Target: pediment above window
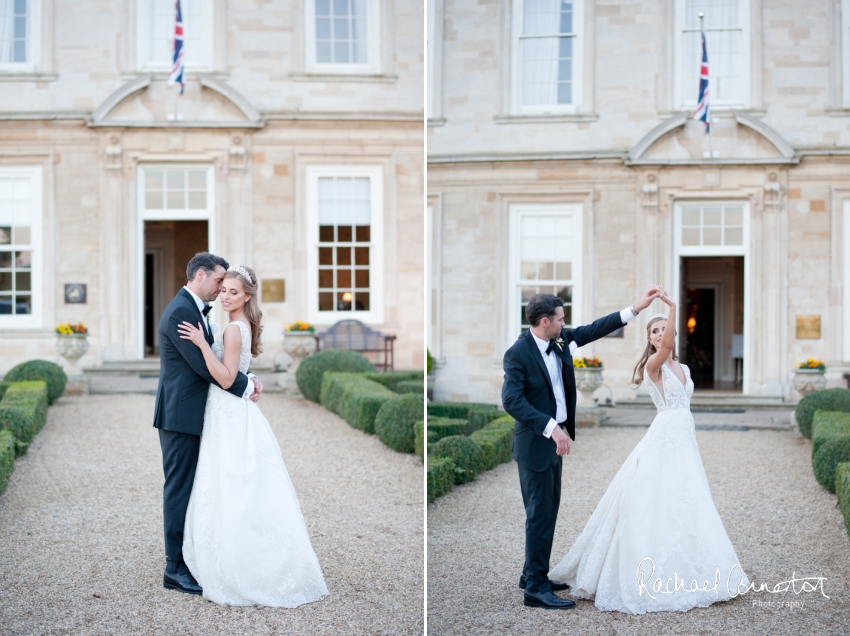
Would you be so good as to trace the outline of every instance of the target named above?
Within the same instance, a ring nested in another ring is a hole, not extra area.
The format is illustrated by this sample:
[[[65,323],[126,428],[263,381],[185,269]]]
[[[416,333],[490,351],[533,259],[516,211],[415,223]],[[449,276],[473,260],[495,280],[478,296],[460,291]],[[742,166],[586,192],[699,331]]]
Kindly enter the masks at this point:
[[[703,122],[693,119],[689,113],[680,113],[664,121],[648,133],[629,153],[626,161],[628,165],[757,164],[796,164],[799,160],[793,148],[772,128],[762,121],[742,112],[732,110],[730,114],[712,121],[711,139],[705,134]]]
[[[185,93],[176,98],[176,87],[168,86],[165,80],[155,79],[151,73],[130,81],[111,94],[93,113],[89,121],[89,126],[159,127],[236,127],[259,128],[265,125],[262,116],[241,94],[224,82],[210,75],[200,75],[197,80],[187,82]]]

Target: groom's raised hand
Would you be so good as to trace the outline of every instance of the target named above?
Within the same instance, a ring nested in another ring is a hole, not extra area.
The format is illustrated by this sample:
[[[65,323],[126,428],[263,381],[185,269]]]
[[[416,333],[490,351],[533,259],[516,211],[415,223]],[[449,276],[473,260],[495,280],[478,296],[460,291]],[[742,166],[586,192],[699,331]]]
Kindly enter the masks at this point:
[[[654,300],[661,297],[662,291],[661,286],[655,285],[646,290],[642,298],[634,305],[638,312],[649,307]]]

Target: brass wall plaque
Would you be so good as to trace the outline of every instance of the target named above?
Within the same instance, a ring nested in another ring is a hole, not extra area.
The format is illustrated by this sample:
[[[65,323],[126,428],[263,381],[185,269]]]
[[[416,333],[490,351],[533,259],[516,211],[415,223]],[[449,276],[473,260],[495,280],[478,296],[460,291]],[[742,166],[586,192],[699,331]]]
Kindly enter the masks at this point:
[[[820,339],[821,335],[821,319],[820,315],[796,315],[796,339]]]
[[[261,279],[261,294],[263,302],[285,302],[285,279]]]

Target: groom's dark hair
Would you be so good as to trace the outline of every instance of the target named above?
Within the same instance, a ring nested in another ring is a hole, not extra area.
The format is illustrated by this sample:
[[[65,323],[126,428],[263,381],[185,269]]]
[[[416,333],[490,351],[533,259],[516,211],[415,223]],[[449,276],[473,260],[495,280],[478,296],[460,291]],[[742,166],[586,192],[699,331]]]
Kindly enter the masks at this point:
[[[563,307],[563,301],[560,297],[549,294],[536,294],[530,299],[525,311],[527,319],[530,325],[537,327],[540,321],[543,317],[551,318],[555,315],[557,307]]]
[[[192,281],[199,269],[203,269],[206,275],[211,275],[215,270],[218,265],[227,270],[229,266],[228,262],[222,258],[207,252],[199,252],[189,262],[187,266],[187,280]]]

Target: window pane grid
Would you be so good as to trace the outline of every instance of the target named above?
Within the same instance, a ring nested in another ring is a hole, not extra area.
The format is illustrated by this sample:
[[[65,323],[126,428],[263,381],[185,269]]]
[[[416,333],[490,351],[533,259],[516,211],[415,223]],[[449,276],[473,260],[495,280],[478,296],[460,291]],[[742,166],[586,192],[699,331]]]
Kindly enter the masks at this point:
[[[175,169],[167,170],[145,170],[145,210],[152,210],[170,209],[205,210],[207,206],[207,191],[206,182],[207,174],[205,170]]]
[[[740,102],[741,63],[741,49],[742,33],[739,19],[738,0],[685,0],[685,25],[683,35],[683,75],[685,103],[695,105],[698,94],[699,76],[702,57],[699,12],[703,12],[709,65],[709,84],[712,99],[721,102]]]
[[[0,314],[32,314],[32,255],[31,182],[29,178],[11,177],[0,179]]]
[[[525,309],[531,297],[537,293],[546,293],[556,295],[564,301],[565,323],[572,325],[572,312],[573,268],[570,256],[564,249],[572,237],[572,218],[567,215],[546,215],[524,214],[520,217],[519,238],[520,246],[519,280],[516,284],[518,290],[521,316],[520,321],[521,332],[526,331],[529,327],[525,314]]]
[[[315,0],[316,60],[319,64],[367,64],[367,15],[366,0]]]
[[[743,246],[743,209],[740,205],[734,206],[690,206],[682,208],[681,245],[686,246]]]
[[[29,4],[27,0],[8,1],[0,3],[0,63],[27,63],[27,39],[29,15]]]
[[[318,261],[318,299],[319,311],[349,312],[370,311],[371,211],[371,186],[369,177],[320,177],[318,181],[319,229]]]
[[[148,0],[148,39],[149,63],[158,66],[169,66],[173,63],[175,16],[175,0]],[[183,22],[184,60],[186,68],[202,66],[203,54],[203,22],[204,18],[202,6],[204,3],[199,0],[182,0],[181,5]]]
[[[573,56],[573,3],[563,0],[525,0],[523,6],[522,27],[519,39],[520,56],[521,98],[522,106],[540,106],[572,103]]]

